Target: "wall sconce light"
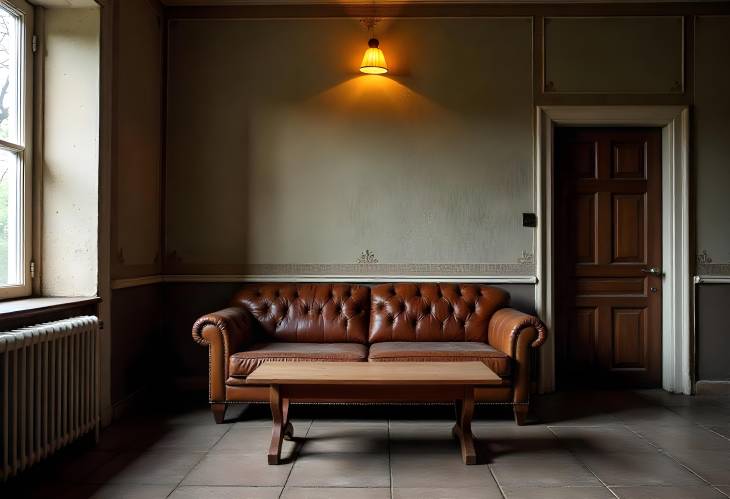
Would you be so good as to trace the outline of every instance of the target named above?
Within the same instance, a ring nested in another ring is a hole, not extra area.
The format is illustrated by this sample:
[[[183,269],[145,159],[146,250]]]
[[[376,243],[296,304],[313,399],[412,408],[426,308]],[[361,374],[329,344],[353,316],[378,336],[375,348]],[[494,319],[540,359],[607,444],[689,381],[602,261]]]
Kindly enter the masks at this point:
[[[360,72],[367,74],[384,74],[388,72],[388,68],[383,51],[379,47],[379,40],[372,36],[368,42],[368,48],[365,52],[361,63]],[[379,20],[375,18],[361,20],[362,22],[372,34],[375,26]]]

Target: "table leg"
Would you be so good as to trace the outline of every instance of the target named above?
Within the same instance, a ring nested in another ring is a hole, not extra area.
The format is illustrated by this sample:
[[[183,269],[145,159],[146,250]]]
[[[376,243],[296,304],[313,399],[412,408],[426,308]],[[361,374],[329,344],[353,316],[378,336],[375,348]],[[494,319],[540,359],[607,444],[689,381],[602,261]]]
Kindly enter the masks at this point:
[[[472,435],[471,425],[474,409],[474,389],[470,386],[466,386],[463,399],[455,401],[456,407],[456,423],[453,429],[453,433],[460,443],[462,456],[464,464],[471,465],[477,463],[473,434]]]
[[[272,465],[280,463],[280,457],[284,432],[284,403],[282,399],[279,385],[270,385],[270,404],[273,422],[271,442],[268,453],[268,464]]]
[[[293,426],[289,419],[289,412],[290,402],[289,398],[284,398],[282,406],[283,420],[283,435],[284,439],[289,440],[293,439],[294,433]]]

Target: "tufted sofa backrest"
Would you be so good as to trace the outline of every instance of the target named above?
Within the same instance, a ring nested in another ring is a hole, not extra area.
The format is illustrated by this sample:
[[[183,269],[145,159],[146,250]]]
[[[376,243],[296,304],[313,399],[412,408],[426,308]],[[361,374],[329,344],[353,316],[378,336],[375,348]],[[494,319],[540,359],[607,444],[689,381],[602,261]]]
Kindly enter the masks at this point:
[[[370,343],[393,341],[473,341],[486,342],[488,338],[488,324],[493,314],[498,310],[508,305],[510,297],[506,291],[491,286],[472,284],[426,283],[385,284],[372,287],[371,292],[372,298],[369,337]]]
[[[367,343],[367,339],[370,310],[370,291],[369,287],[347,284],[304,284],[270,283],[245,285],[233,298],[232,305],[246,308],[259,324],[259,334],[278,341],[289,342],[327,343],[342,342]]]

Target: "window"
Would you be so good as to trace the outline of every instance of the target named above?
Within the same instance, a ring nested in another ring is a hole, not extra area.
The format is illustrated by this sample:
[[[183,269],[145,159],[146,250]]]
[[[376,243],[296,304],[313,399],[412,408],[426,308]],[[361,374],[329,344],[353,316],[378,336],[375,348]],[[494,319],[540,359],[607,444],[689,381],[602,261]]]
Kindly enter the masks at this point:
[[[29,295],[31,290],[30,266],[31,236],[30,224],[32,207],[30,202],[31,184],[31,170],[30,145],[32,141],[31,115],[32,87],[31,77],[32,67],[32,8],[22,0],[0,0],[0,298],[6,298]]]

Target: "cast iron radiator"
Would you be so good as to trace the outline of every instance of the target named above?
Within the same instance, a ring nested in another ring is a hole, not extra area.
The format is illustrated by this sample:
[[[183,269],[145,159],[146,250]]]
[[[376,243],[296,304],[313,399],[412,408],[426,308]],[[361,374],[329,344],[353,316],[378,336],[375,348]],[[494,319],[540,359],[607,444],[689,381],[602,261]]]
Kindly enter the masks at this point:
[[[0,333],[0,481],[3,481],[45,458],[63,446],[92,431],[98,438],[99,424],[99,359],[98,318],[93,316],[81,316]]]

